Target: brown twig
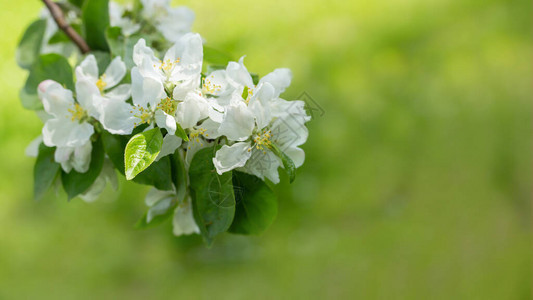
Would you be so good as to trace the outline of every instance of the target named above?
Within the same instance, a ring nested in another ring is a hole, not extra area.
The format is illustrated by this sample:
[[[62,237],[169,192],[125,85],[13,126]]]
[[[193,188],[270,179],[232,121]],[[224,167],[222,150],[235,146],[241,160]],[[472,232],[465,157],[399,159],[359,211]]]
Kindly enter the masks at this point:
[[[50,0],[42,0],[47,7],[56,23],[61,30],[73,41],[83,54],[88,53],[90,49],[86,42],[66,21],[64,17],[63,13],[60,7],[54,2]]]

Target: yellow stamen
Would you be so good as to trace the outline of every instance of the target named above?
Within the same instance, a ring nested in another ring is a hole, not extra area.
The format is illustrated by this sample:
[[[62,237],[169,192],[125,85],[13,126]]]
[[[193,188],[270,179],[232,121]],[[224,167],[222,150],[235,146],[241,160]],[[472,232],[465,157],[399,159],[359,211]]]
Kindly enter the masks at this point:
[[[85,110],[77,103],[75,103],[73,109],[68,109],[68,111],[72,114],[71,116],[71,120],[74,121],[81,121],[87,117],[87,114]]]
[[[97,80],[96,85],[100,91],[100,93],[103,93],[104,89],[106,88],[107,84],[104,80],[105,80],[106,74],[104,74]]]

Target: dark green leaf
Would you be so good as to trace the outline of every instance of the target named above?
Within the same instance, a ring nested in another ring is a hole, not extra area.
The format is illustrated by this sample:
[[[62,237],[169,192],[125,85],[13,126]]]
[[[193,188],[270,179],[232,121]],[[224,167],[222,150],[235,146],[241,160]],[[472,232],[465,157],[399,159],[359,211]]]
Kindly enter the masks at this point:
[[[233,61],[232,57],[228,54],[218,50],[212,48],[207,46],[204,46],[203,52],[204,56],[203,55],[204,60],[212,64],[219,65],[227,65],[229,61]]]
[[[102,142],[100,137],[93,143],[92,148],[91,159],[88,171],[84,173],[79,173],[73,169],[68,173],[62,172],[62,181],[63,187],[68,196],[69,200],[83,193],[89,189],[101,173],[104,161],[104,151]]]
[[[38,99],[37,90],[38,84],[47,79],[54,80],[72,90],[74,90],[74,85],[73,80],[72,69],[66,58],[58,54],[48,54],[44,55],[41,55],[31,68],[30,73],[23,89],[21,90],[20,95],[24,108],[36,110],[42,109],[42,102]]]
[[[294,182],[296,170],[294,163],[291,158],[284,153],[281,149],[274,144],[271,144],[271,149],[275,155],[279,157],[282,161],[284,168],[285,172],[288,174],[290,183]]]
[[[252,80],[255,86],[256,85],[259,83],[259,75],[255,73],[250,73],[250,74],[252,78]]]
[[[83,30],[85,39],[87,43],[92,50],[97,50],[108,51],[109,49],[105,36],[106,30],[109,25],[109,0],[91,0],[85,2],[82,9],[82,21],[84,25]]]
[[[78,7],[82,7],[83,4],[85,0],[69,0],[67,1]]]
[[[241,172],[233,171],[233,181],[236,204],[236,208],[235,217],[229,231],[234,233],[247,234],[260,234],[270,226],[274,220],[277,214],[277,203],[276,196],[272,190],[258,177]]]
[[[222,175],[218,175],[213,164],[212,160],[217,149],[216,147],[211,147],[200,150],[196,153],[191,163],[189,170],[189,174],[194,217],[203,238],[207,245],[211,245],[215,237],[219,234],[228,230],[233,220],[235,212],[235,200],[234,196],[231,172],[227,172]]]
[[[170,156],[172,173],[172,180],[176,189],[177,197],[179,201],[184,201],[187,190],[187,172],[184,164],[184,160],[181,152],[178,148],[173,155]]]
[[[125,166],[125,175],[127,180],[133,179],[136,175],[140,173],[153,163],[160,151],[163,143],[163,137],[159,128],[153,128],[153,129],[140,133],[132,137],[126,145],[124,158]]]
[[[40,19],[35,21],[27,28],[22,37],[19,43],[16,53],[16,59],[18,64],[21,68],[28,69],[32,66],[37,59],[39,55],[44,34],[46,27],[46,20]]]
[[[40,200],[49,188],[53,183],[60,169],[60,165],[56,163],[54,159],[55,147],[51,148],[41,144],[39,147],[39,151],[36,162],[34,166],[34,200]]]

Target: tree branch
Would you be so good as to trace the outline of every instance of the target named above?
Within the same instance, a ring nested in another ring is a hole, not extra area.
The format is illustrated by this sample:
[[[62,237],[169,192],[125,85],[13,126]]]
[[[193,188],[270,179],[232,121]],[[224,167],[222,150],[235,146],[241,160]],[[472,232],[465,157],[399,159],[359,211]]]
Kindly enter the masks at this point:
[[[63,13],[60,7],[54,2],[50,0],[42,0],[47,7],[56,23],[61,30],[73,41],[83,54],[87,53],[91,50],[85,41],[66,21],[64,17]]]

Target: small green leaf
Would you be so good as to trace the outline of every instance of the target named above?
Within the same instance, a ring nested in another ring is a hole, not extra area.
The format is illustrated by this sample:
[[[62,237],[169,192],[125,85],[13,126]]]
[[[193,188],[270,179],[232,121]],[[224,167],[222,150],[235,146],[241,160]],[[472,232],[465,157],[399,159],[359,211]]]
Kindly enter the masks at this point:
[[[54,148],[48,147],[41,143],[38,154],[37,159],[34,166],[34,200],[40,200],[49,188],[53,183],[60,169],[60,165],[54,161],[55,146]]]
[[[101,138],[99,138],[93,143],[92,148],[91,159],[88,171],[84,173],[79,173],[73,169],[68,173],[62,172],[61,176],[63,187],[68,196],[69,200],[83,193],[89,189],[95,181],[100,174],[102,170],[104,161],[104,151],[102,143]]]
[[[189,168],[189,174],[194,217],[203,238],[207,245],[210,246],[217,235],[228,230],[233,220],[235,212],[235,199],[233,190],[232,177],[231,172],[227,172],[219,176],[213,164],[212,160],[216,151],[220,146],[203,149],[197,152],[194,157]]]
[[[179,137],[185,141],[188,142],[189,140],[189,138],[185,131],[180,124],[176,122],[176,130],[175,135]]]
[[[296,173],[296,169],[294,163],[291,158],[284,153],[279,147],[272,143],[271,148],[272,152],[281,159],[284,167],[285,172],[288,174],[290,183],[294,181]]]
[[[276,196],[272,190],[258,177],[241,172],[233,171],[233,181],[236,204],[236,208],[235,217],[229,231],[234,233],[247,234],[260,234],[270,226],[274,220],[277,214],[277,203]]]
[[[40,19],[35,21],[27,28],[22,37],[19,43],[18,47],[16,51],[16,60],[18,64],[21,68],[28,69],[31,67],[38,58],[40,51],[43,38],[46,27],[46,20]]]
[[[153,128],[153,129],[140,133],[132,137],[126,145],[124,158],[125,166],[125,175],[127,180],[130,180],[134,178],[153,163],[160,151],[163,143],[163,137],[159,128]]]
[[[210,47],[206,46],[204,46],[203,51],[203,56],[204,60],[212,64],[219,65],[227,65],[229,61],[233,61],[232,57],[228,54]]]
[[[135,226],[138,229],[147,229],[161,224],[170,219],[173,215],[175,209],[177,205],[177,201],[171,197],[167,197],[159,200],[145,213],[141,219],[139,219]]]
[[[160,190],[172,190],[171,165],[169,157],[163,157],[158,161],[153,163],[141,173],[136,176],[133,180],[135,182],[141,184],[153,186]],[[102,134],[102,138],[105,151],[116,169],[123,175],[125,174],[124,153],[125,148],[128,142],[128,137],[121,135],[113,135],[105,131]]]
[[[38,57],[31,69],[25,85],[20,93],[21,100],[24,107],[28,109],[37,110],[42,109],[42,104],[37,95],[37,87],[43,80],[50,79],[56,81],[61,84],[66,86],[69,89],[74,90],[72,69],[66,58],[58,54],[46,54]]]
[[[242,97],[243,99],[247,99],[248,98],[249,90],[247,86],[245,86],[243,90]]]
[[[250,74],[252,78],[253,84],[256,85],[259,83],[259,75],[255,73],[250,73]]]
[[[67,1],[78,7],[82,7],[83,4],[85,0],[69,0]]]
[[[92,50],[96,50],[109,51],[109,47],[107,43],[105,34],[106,30],[109,25],[109,0],[91,0],[85,2],[82,9],[82,22],[84,26],[83,29],[84,36],[87,43]]]

